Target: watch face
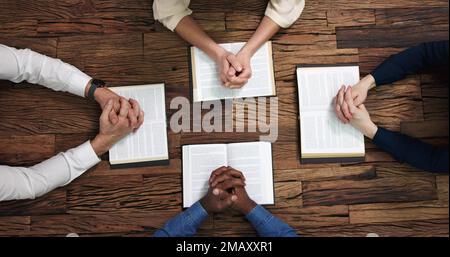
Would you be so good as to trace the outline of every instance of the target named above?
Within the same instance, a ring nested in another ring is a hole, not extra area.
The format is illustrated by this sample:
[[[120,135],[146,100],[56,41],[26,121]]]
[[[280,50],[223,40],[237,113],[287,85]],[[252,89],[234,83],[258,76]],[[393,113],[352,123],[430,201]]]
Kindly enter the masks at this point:
[[[98,87],[101,88],[106,87],[106,83],[104,81],[96,79],[94,79],[92,83],[93,84]]]

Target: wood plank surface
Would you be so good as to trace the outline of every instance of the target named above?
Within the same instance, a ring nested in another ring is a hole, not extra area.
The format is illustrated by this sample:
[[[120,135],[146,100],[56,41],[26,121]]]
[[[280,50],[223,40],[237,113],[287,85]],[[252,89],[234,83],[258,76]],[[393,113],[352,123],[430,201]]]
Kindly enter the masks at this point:
[[[266,208],[305,236],[365,236],[369,233],[376,233],[383,237],[422,236],[449,236],[448,191],[448,174],[428,173],[397,162],[366,138],[366,160],[359,163],[300,164],[298,94],[295,70],[297,65],[346,63],[360,65],[361,76],[369,74],[388,57],[418,43],[434,40],[448,40],[448,0],[308,0],[302,15],[290,28],[282,29],[272,38],[275,76],[278,104],[277,139],[273,144],[274,183],[276,204]],[[168,121],[178,109],[170,109],[170,103],[175,97],[182,96],[190,99],[189,45],[153,18],[152,0],[72,0],[56,1],[0,0],[0,43],[18,48],[27,48],[69,63],[93,77],[105,80],[110,87],[165,82]],[[197,143],[225,143],[255,141],[268,134],[258,130],[230,133],[220,132],[208,133],[204,131],[174,132],[168,129],[170,162],[167,166],[111,170],[106,153],[101,162],[72,183],[35,200],[0,202],[0,236],[64,236],[68,233],[77,233],[84,237],[113,236],[135,237],[150,236],[169,219],[182,211],[182,166],[181,145]],[[23,82],[17,85],[8,81],[0,81],[0,165],[31,166],[92,139],[98,132],[99,105],[84,99]],[[372,118],[377,125],[415,137],[434,145],[448,148],[448,73],[428,71],[370,91],[366,104]],[[268,1],[256,0],[193,0],[190,7],[194,12],[193,17],[217,43],[248,41],[264,15]],[[198,236],[255,236],[256,232],[244,217],[234,212],[211,215],[199,230]],[[238,116],[238,108],[246,106],[238,101],[233,101],[233,112],[223,115],[234,120],[233,129],[241,120],[246,128],[259,120],[251,117],[264,102],[256,101],[244,108],[244,116]],[[190,128],[196,127],[200,121],[191,121]]]

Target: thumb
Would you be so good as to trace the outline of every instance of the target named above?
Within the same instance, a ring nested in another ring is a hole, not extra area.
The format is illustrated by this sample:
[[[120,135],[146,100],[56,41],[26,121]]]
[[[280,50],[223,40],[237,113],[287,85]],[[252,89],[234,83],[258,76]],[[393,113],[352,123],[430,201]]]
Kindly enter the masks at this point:
[[[236,75],[236,71],[235,68],[231,67],[230,67],[228,72],[228,76],[231,77],[235,76]]]
[[[359,109],[365,112],[368,112],[364,104],[360,104],[362,105],[359,105]]]
[[[231,55],[227,57],[227,59],[235,70],[238,72],[241,72],[243,68],[242,67],[242,66],[235,55]]]

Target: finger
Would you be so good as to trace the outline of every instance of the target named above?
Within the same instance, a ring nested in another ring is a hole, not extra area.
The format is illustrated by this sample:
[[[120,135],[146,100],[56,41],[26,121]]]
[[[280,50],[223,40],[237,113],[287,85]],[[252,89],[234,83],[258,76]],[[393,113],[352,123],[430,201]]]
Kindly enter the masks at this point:
[[[245,178],[242,172],[236,170],[231,167],[221,167],[213,172],[210,178],[210,185],[213,187],[222,182],[228,178],[237,178],[245,182]]]
[[[231,179],[232,177],[226,173],[221,173],[223,174],[218,175],[212,180],[210,184],[211,184],[212,187],[216,187],[219,183],[221,183],[226,180]]]
[[[130,104],[129,103],[125,98],[121,98],[120,101],[121,106],[119,114],[119,117],[124,118],[126,118],[128,114],[130,108]]]
[[[228,61],[235,70],[235,71],[240,72],[242,72],[243,68],[239,61],[235,55],[229,55],[227,58]]]
[[[128,117],[130,120],[131,125],[133,129],[137,127],[138,122],[137,117],[138,116],[140,112],[140,108],[138,103],[136,100],[132,99],[129,100],[129,101],[131,109],[129,110]]]
[[[109,114],[112,110],[113,106],[113,102],[112,100],[108,100],[108,101],[104,108],[100,117],[100,120],[104,122],[108,121],[108,118]]]
[[[351,96],[352,90],[350,87],[348,90],[348,95],[351,95],[348,97],[346,97],[346,104],[348,105],[349,109],[349,110],[351,113],[351,114],[355,113],[357,109],[354,103],[353,97]]]
[[[353,98],[352,91],[352,87],[348,87],[346,92],[345,93],[345,102],[344,106],[345,106],[344,110],[344,114],[347,119],[351,120],[353,117],[350,108],[350,101],[353,105]]]
[[[116,100],[115,100],[113,105],[113,109],[116,113],[117,114],[120,110],[120,101]]]
[[[224,86],[228,81],[228,77],[227,74],[230,68],[230,64],[225,58],[222,62],[222,69],[221,73],[222,81],[224,82]]]
[[[227,167],[223,166],[213,171],[211,174],[209,182],[211,183],[216,176],[220,175],[228,169]]]
[[[144,118],[145,114],[141,109],[139,116],[138,117],[138,124],[136,129],[135,130],[136,133],[137,129],[141,127],[144,122]]]
[[[240,88],[247,84],[249,79],[251,78],[252,73],[251,69],[244,69],[243,72],[231,83],[233,84],[232,87],[239,88]]]
[[[236,195],[232,195],[232,196],[227,198],[224,200],[225,204],[225,205],[227,208],[230,207],[237,201],[238,197]]]
[[[243,173],[233,168],[229,167],[228,173],[232,176],[236,178],[239,178],[243,180],[244,182],[246,179]]]
[[[342,106],[344,102],[344,96],[345,90],[345,86],[342,86],[338,93],[338,104]]]
[[[238,187],[244,187],[246,186],[244,182],[240,179],[234,178],[230,179],[225,180],[223,183],[222,183],[217,186],[223,190],[227,190],[232,189]]]
[[[236,69],[234,67],[230,67],[227,74],[228,78],[231,79],[235,77],[236,77]]]
[[[339,102],[340,92],[341,94],[342,89],[342,87],[338,92],[337,96],[335,97],[334,98],[335,112],[341,122],[346,123],[349,121],[344,117],[341,106]]]
[[[215,188],[213,191],[213,195],[214,195],[220,199],[221,200],[223,200],[230,197],[230,194],[224,190],[223,189]]]
[[[336,107],[336,113],[339,119],[344,123],[350,122],[344,117],[344,116],[342,112],[341,107],[342,106],[338,105]]]
[[[119,121],[119,119],[115,110],[114,109],[110,111],[109,115],[109,119],[113,125],[116,125]]]

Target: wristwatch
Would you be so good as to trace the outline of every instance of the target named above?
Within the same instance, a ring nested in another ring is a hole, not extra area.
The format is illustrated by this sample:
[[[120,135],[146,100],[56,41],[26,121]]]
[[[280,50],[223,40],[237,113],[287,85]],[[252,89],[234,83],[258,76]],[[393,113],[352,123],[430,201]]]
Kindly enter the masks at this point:
[[[103,81],[98,79],[94,79],[91,81],[91,85],[89,89],[87,97],[90,99],[95,101],[95,99],[94,95],[95,91],[99,88],[106,88],[106,83]]]

